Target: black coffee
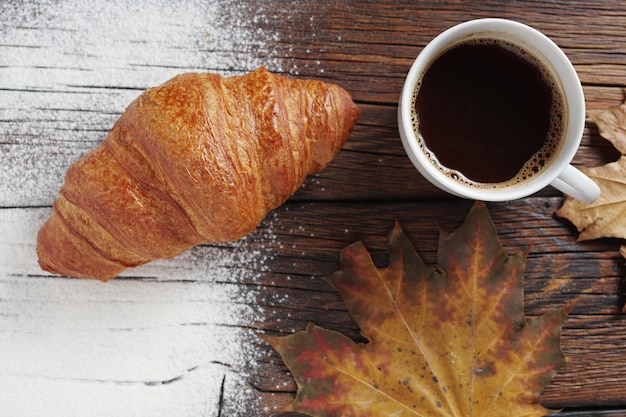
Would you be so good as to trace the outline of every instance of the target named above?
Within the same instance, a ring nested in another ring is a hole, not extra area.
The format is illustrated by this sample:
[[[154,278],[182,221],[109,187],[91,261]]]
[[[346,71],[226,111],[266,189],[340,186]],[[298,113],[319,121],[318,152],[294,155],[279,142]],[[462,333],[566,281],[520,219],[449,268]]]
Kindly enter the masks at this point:
[[[424,73],[415,95],[416,126],[428,156],[452,177],[478,186],[496,183],[506,186],[516,184],[535,174],[548,164],[551,156],[559,147],[564,126],[562,94],[544,66],[535,58],[519,47],[506,42],[484,39],[456,46],[439,56]]]

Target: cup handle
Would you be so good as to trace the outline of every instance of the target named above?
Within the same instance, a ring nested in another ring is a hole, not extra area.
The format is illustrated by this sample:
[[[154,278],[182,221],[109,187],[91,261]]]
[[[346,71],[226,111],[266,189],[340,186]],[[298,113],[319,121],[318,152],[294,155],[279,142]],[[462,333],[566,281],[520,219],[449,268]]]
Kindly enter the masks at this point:
[[[594,202],[599,196],[601,191],[597,184],[579,170],[572,165],[568,165],[562,173],[555,179],[551,183],[552,186],[566,194],[585,203],[590,204]]]

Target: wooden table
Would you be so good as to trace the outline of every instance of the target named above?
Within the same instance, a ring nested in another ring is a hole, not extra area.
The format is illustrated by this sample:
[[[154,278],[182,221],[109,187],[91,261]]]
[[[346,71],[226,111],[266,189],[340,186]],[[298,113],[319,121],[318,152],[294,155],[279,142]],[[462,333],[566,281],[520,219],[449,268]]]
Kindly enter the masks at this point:
[[[404,153],[396,127],[396,104],[407,70],[424,45],[439,32],[461,21],[482,17],[512,18],[534,26],[553,38],[572,60],[582,80],[589,110],[621,104],[626,86],[626,4],[622,1],[482,1],[478,2],[326,1],[110,0],[12,0],[0,2],[0,411],[1,416],[212,416],[270,416],[293,398],[295,384],[279,357],[257,334],[291,334],[312,322],[359,339],[359,331],[338,294],[320,278],[338,269],[339,249],[363,239],[379,265],[386,263],[385,238],[398,218],[425,261],[434,266],[439,226],[450,231],[462,222],[472,203],[439,192],[417,173]],[[124,109],[142,91],[186,71],[212,71],[227,75],[248,72],[262,65],[275,72],[337,83],[350,91],[363,112],[351,137],[330,167],[308,180],[285,205],[271,213],[255,232],[238,242],[197,247],[172,260],[142,266],[109,283],[49,276],[37,267],[34,236],[49,213],[69,164],[100,142]],[[622,241],[610,239],[577,243],[575,227],[554,215],[564,198],[552,187],[523,200],[487,205],[506,249],[511,254],[530,247],[525,278],[525,312],[532,317],[578,300],[563,329],[562,347],[569,361],[539,398],[546,407],[562,409],[565,416],[626,416],[626,315],[622,313],[626,290],[624,259],[617,253]],[[618,153],[600,137],[596,126],[587,122],[582,145],[573,163],[580,168],[599,165],[617,159]]]

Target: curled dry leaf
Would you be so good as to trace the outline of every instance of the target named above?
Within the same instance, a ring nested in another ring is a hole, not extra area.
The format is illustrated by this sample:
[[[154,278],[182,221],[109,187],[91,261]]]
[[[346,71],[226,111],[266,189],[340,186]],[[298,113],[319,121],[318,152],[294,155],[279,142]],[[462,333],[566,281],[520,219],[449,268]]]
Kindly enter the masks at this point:
[[[284,337],[264,337],[280,354],[297,382],[298,391],[290,410],[318,417],[369,416],[542,416],[550,412],[537,402],[538,396],[565,361],[560,348],[560,333],[567,309],[528,319],[523,314],[523,276],[525,268],[525,254],[506,256],[485,205],[477,202],[460,228],[452,233],[441,232],[437,270],[426,266],[398,224],[390,234],[388,242],[390,257],[389,267],[376,268],[365,246],[358,241],[341,252],[341,268],[327,279],[340,293],[368,343],[358,343],[337,332],[310,325],[303,331]]]
[[[589,118],[597,124],[601,136],[610,141],[622,155],[617,161],[602,166],[581,170],[596,182],[601,190],[601,195],[593,204],[586,204],[566,195],[564,205],[557,211],[557,215],[568,219],[575,225],[580,233],[578,239],[579,241],[596,239],[604,237],[626,238],[626,104],[602,110],[588,112]]]
[[[611,142],[622,154],[626,154],[626,103],[621,105],[601,110],[589,110],[587,116],[598,125],[600,135]]]
[[[564,204],[557,212],[558,216],[567,218],[576,226],[579,232],[578,241],[598,239],[604,237],[626,238],[626,156],[622,156],[619,160],[602,166],[581,170],[587,175],[601,188],[601,194],[595,202],[587,204],[566,195]]]

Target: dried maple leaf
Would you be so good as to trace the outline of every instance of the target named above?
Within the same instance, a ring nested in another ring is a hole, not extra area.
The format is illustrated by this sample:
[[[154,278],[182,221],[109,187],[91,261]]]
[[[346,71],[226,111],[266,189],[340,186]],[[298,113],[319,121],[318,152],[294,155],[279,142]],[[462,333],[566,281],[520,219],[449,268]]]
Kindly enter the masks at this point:
[[[611,142],[622,154],[626,154],[626,103],[621,105],[601,110],[589,110],[587,113],[588,117],[598,125],[600,135]]]
[[[359,242],[344,249],[341,255],[341,268],[327,279],[340,293],[368,343],[357,343],[340,333],[311,325],[304,331],[283,337],[264,337],[280,354],[297,382],[298,392],[288,411],[295,411],[318,417],[377,416],[542,416],[549,412],[537,402],[538,396],[566,360],[560,349],[560,333],[566,314],[565,309],[539,317],[526,319],[523,312],[523,277],[526,254],[506,256],[484,203],[476,203],[461,227],[452,233],[441,232],[437,270],[426,266],[397,223],[389,238],[390,263],[387,268],[377,269],[363,244]]]
[[[605,237],[626,238],[626,156],[622,157],[616,161],[599,167],[581,170],[596,182],[601,190],[601,194],[593,204],[586,204],[567,196],[563,205],[557,212],[558,216],[569,219],[577,228],[579,232],[578,241],[595,239]],[[626,154],[626,104],[602,110],[588,111],[588,117],[597,124],[601,136],[610,141],[622,155]]]

